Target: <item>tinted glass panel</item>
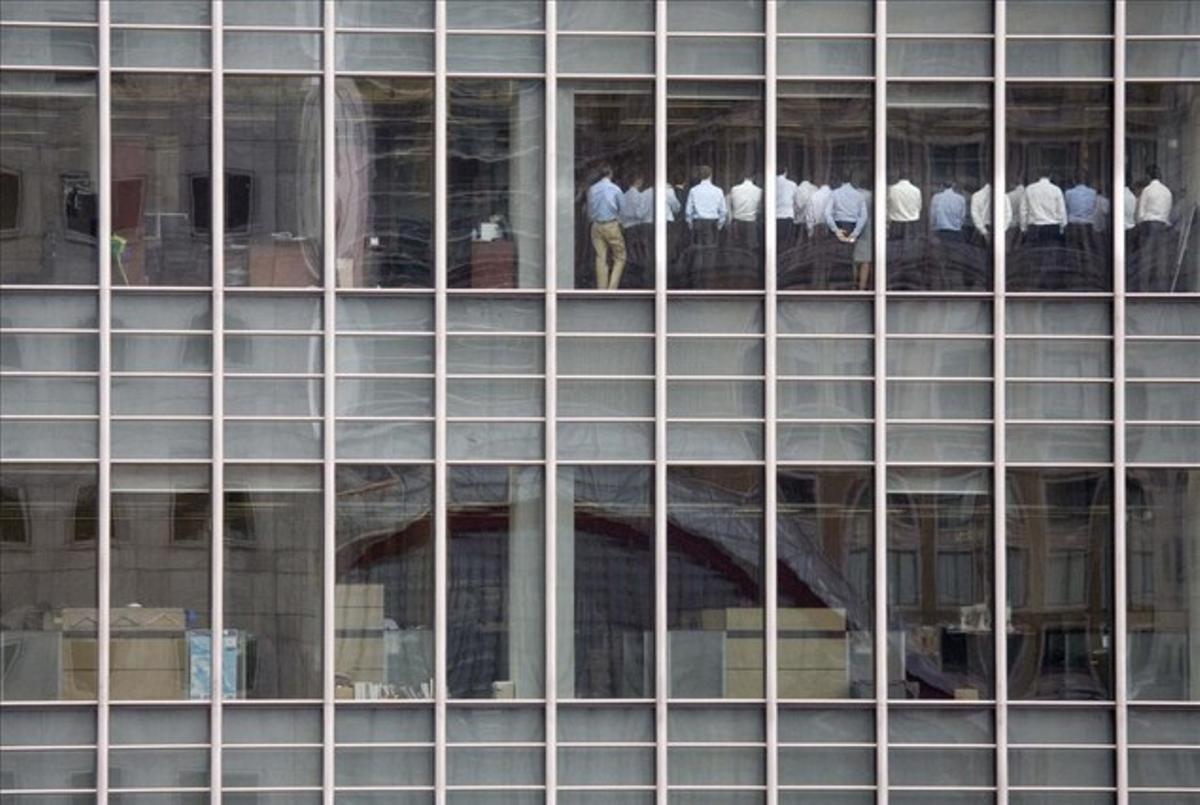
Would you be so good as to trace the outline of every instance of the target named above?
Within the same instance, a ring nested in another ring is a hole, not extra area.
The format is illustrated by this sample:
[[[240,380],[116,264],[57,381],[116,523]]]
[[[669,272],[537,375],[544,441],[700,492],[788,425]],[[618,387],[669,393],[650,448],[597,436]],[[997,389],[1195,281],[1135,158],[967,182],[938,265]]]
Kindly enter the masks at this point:
[[[763,288],[762,260],[763,108],[761,86],[750,84],[716,85],[674,81],[668,86],[668,179],[683,210],[668,233],[670,288],[729,289]]]
[[[340,698],[431,698],[434,672],[433,637],[434,556],[432,533],[433,472],[429,466],[343,466],[337,470],[337,575],[335,591],[335,649]]]
[[[1010,469],[1007,478],[1007,517],[1009,625],[1009,684],[1012,697],[1022,699],[1111,699],[1112,503],[1111,474],[1106,470],[1080,469]]]
[[[668,472],[668,618],[671,697],[679,698],[761,698],[764,686],[762,556],[763,494],[761,469],[749,467],[671,467]]]
[[[775,211],[777,247],[777,284],[780,289],[869,289],[872,285],[872,210],[869,184],[873,175],[873,90],[869,84],[790,82],[779,85],[777,140],[778,144]],[[831,200],[837,191],[839,206],[835,209]],[[852,225],[840,228],[838,221]]]
[[[778,484],[778,681],[780,698],[867,698],[873,696],[873,559],[872,472],[863,469],[813,470],[794,468],[779,471]]]
[[[54,467],[8,464],[0,465],[0,604],[3,641],[8,658],[0,670],[0,700],[94,699],[96,695],[96,608],[97,472],[93,466],[58,465]]]
[[[1012,84],[1007,89],[1007,193],[1018,225],[1007,241],[1007,282],[1009,291],[1065,290],[1099,291],[1111,288],[1111,180],[1112,152],[1111,89],[1105,85],[1077,84],[1064,85]]]
[[[113,237],[112,271],[114,285],[209,285],[212,250],[210,233],[197,227],[197,211],[206,215],[211,202],[208,195],[198,198],[192,193],[193,177],[208,175],[211,140],[209,78],[202,76],[120,75],[112,77],[112,219]]]
[[[0,80],[0,236],[4,236],[4,257],[0,271],[0,282],[7,284],[97,284],[98,148],[96,78],[83,75],[43,73],[10,74]]]
[[[888,87],[888,187],[887,192],[889,288],[896,290],[985,290],[991,288],[992,192],[992,123],[990,86],[965,84],[901,84]]]
[[[339,78],[336,97],[337,135],[337,280],[339,287],[430,287],[433,283],[433,86],[429,80],[385,78]]]
[[[1122,189],[1125,204],[1123,226],[1126,239],[1127,289],[1132,291],[1179,292],[1200,290],[1200,229],[1193,189],[1189,194],[1188,186],[1200,160],[1200,84],[1154,84],[1130,83],[1126,95],[1126,145],[1129,170],[1126,187]]]
[[[641,467],[566,467],[559,470],[558,487],[560,517],[558,529],[558,606],[573,628],[558,637],[559,695],[568,698],[641,698],[653,695],[654,583],[653,469]]]
[[[972,699],[991,696],[994,661],[992,627],[992,515],[990,471],[984,469],[892,470],[888,474],[889,697],[893,698]]]
[[[499,288],[512,287],[537,287],[543,285],[544,159],[543,89],[541,83],[532,81],[455,79],[449,84],[448,135],[448,176],[449,208],[448,233],[448,282],[451,287]]]
[[[318,286],[321,281],[321,80],[303,77],[230,77],[225,80],[225,281],[227,286]],[[210,192],[207,176],[196,176],[191,179],[190,193],[198,210],[195,216],[197,228],[205,231],[211,228],[211,209],[205,200]]]
[[[235,664],[237,697],[257,699],[319,698],[321,694],[321,658],[322,500],[319,469],[304,467],[256,467],[243,465],[226,468],[224,527],[225,551],[225,663]]]
[[[609,289],[653,287],[655,195],[664,196],[658,203],[672,228],[682,221],[682,206],[674,185],[654,178],[653,88],[649,83],[561,82],[558,91],[559,182],[558,205],[558,255],[561,287]]]
[[[455,466],[449,472],[447,524],[449,539],[447,682],[451,698],[536,698],[543,693],[544,653],[544,552],[543,479],[540,467],[481,466]]]

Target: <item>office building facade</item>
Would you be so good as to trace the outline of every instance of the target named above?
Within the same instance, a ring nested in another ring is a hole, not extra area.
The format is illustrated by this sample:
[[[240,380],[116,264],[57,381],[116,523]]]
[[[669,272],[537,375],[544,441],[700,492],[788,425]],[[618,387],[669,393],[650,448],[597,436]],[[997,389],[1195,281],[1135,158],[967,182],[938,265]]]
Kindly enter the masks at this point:
[[[0,791],[4,805],[200,803],[707,804],[993,803],[1178,805],[1200,801],[1200,1],[1155,0],[4,0],[0,5]]]

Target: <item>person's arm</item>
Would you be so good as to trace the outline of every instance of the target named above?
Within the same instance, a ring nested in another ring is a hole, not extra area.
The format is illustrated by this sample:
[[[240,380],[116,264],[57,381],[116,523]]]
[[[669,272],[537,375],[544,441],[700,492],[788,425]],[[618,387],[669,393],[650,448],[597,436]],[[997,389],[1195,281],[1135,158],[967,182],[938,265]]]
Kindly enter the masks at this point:
[[[1020,231],[1023,232],[1027,231],[1029,220],[1029,194],[1027,190],[1021,197],[1018,208],[1018,223]]]
[[[686,211],[685,216],[688,226],[691,227],[695,217],[695,195],[694,189],[689,191],[686,202]]]
[[[839,232],[834,218],[833,209],[834,205],[832,195],[826,199],[826,203],[824,216],[826,225],[831,232],[835,233]]]
[[[988,223],[986,220],[987,212],[985,205],[984,191],[980,190],[972,195],[970,205],[970,213],[972,221],[977,231],[986,235],[989,228]]]
[[[718,203],[719,202],[717,219],[718,229],[724,228],[723,227],[729,214],[729,210],[726,204],[724,195],[717,191]]]
[[[1064,231],[1067,224],[1067,216],[1065,202],[1065,198],[1061,190],[1057,190],[1054,198],[1055,214],[1061,231]]]
[[[868,207],[865,195],[860,194],[858,208],[856,214],[855,226],[850,236],[851,241],[857,240],[866,224],[868,220],[869,214]]]
[[[681,210],[681,205],[673,188],[668,187],[665,196],[668,210],[674,215],[678,215]]]

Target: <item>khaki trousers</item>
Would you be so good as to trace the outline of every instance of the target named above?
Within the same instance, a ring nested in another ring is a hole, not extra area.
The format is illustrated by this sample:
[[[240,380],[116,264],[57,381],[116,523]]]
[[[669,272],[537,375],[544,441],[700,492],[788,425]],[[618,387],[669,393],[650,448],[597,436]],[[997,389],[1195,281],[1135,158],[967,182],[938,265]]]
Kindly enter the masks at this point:
[[[614,289],[618,287],[626,262],[626,247],[624,237],[618,222],[615,220],[601,223],[593,222],[591,230],[592,241],[596,257],[595,267],[597,288],[601,290]],[[608,258],[611,252],[613,263],[610,275]]]

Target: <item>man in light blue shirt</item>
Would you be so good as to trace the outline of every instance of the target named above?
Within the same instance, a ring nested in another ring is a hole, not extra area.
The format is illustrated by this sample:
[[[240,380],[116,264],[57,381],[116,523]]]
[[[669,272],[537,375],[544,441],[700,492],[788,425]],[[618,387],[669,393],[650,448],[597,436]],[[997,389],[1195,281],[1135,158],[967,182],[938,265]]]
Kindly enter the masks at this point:
[[[1094,267],[1099,271],[1106,271],[1101,253],[1106,251],[1103,247],[1103,239],[1099,233],[1103,225],[1099,194],[1091,185],[1090,176],[1086,170],[1078,170],[1075,175],[1075,185],[1063,193],[1068,223],[1063,231],[1067,247],[1083,260],[1085,270]]]
[[[843,183],[831,192],[829,202],[825,212],[825,220],[828,227],[840,240],[852,243],[859,237],[868,220],[868,207],[864,193],[853,184],[851,174],[843,175]]]
[[[611,180],[612,168],[604,164],[600,169],[600,179],[590,187],[587,194],[589,218],[591,222],[591,234],[595,255],[596,288],[600,290],[608,290],[617,288],[626,263],[626,246],[618,218],[622,196],[620,188]],[[609,267],[610,255],[612,260],[611,274]]]
[[[944,240],[964,241],[963,227],[967,213],[967,205],[965,197],[954,190],[954,182],[946,181],[943,185],[943,189],[932,197],[930,203],[930,220],[934,235]]]
[[[712,287],[712,277],[703,276],[710,273],[717,267],[718,232],[724,226],[727,216],[727,207],[724,192],[712,182],[712,167],[702,164],[697,171],[699,182],[689,191],[685,207],[685,218],[691,233],[692,258],[690,276],[681,284],[695,288],[697,280],[701,281],[701,287]]]
[[[1076,174],[1076,184],[1064,193],[1068,226],[1072,224],[1081,224],[1096,227],[1098,223],[1098,192],[1090,185],[1088,173],[1081,171]]]
[[[625,240],[627,253],[627,275],[632,287],[646,287],[649,269],[652,264],[653,234],[653,189],[644,189],[644,174],[635,171],[630,185],[623,195],[619,207],[619,219]]]

